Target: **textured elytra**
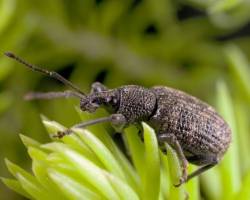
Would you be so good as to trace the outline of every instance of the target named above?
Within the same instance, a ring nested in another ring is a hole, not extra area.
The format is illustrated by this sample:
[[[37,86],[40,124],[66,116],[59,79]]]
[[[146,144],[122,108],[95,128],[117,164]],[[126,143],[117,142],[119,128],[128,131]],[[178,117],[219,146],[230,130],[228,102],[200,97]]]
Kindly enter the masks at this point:
[[[183,150],[186,157],[189,161],[199,165],[201,165],[207,162],[206,158],[217,160],[220,160],[230,144],[231,138],[231,132],[229,127],[227,124],[212,107],[198,99],[183,92],[171,88],[159,86],[152,88],[157,97],[157,101],[158,107],[156,112],[149,121],[151,125],[155,128],[158,134],[174,134],[179,142]]]

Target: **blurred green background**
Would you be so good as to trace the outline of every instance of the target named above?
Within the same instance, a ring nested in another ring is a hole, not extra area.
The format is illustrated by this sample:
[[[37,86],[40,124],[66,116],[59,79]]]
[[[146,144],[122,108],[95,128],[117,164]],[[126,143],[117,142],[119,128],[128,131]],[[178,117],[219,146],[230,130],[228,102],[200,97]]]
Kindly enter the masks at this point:
[[[21,56],[30,62],[57,71],[87,92],[94,81],[102,82],[111,88],[126,84],[139,84],[149,87],[155,85],[164,85],[180,89],[198,97],[215,106],[223,112],[224,103],[217,100],[219,95],[223,95],[218,99],[229,98],[232,109],[227,118],[232,127],[234,138],[234,147],[238,148],[235,163],[239,176],[237,180],[244,182],[246,176],[249,177],[250,161],[248,153],[250,149],[249,115],[250,95],[250,71],[248,61],[250,54],[250,3],[246,0],[179,0],[175,1],[167,0],[55,0],[34,1],[27,0],[0,0],[0,52],[12,51]],[[40,113],[67,126],[80,122],[74,107],[80,103],[75,100],[61,100],[28,102],[23,100],[23,95],[29,91],[47,91],[66,90],[65,86],[40,74],[34,73],[28,70],[4,56],[0,56],[0,176],[9,176],[4,161],[5,156],[18,163],[23,167],[29,169],[30,161],[18,135],[22,133],[43,142],[49,141],[40,119]],[[0,183],[0,199],[23,199],[13,192]]]

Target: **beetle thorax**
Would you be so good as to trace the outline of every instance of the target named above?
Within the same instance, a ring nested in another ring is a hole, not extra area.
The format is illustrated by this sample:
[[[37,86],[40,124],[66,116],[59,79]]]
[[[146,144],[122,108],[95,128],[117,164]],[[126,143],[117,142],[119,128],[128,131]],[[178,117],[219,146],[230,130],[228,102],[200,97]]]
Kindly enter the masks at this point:
[[[143,87],[132,85],[128,85],[130,86],[124,86],[118,89],[120,93],[120,102],[119,107],[117,111],[117,113],[124,115],[127,120],[128,124],[139,123],[137,122],[143,121],[147,121],[153,114],[156,109],[156,99],[155,94],[148,89]]]

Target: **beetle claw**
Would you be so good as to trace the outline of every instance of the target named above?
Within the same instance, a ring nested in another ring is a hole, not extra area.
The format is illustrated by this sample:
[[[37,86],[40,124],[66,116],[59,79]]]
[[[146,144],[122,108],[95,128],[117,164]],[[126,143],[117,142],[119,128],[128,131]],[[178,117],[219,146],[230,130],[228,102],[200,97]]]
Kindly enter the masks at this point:
[[[187,178],[186,178],[182,176],[181,178],[180,176],[179,183],[173,185],[176,187],[179,187],[180,186],[184,183],[186,182]]]
[[[179,187],[180,186],[184,183],[187,182],[188,178],[187,173],[187,164],[185,161],[184,164],[182,171],[182,175],[179,180],[179,183],[178,184],[174,184],[175,187]]]
[[[67,135],[71,134],[72,130],[68,129],[64,131],[58,131],[57,134],[53,135],[53,138],[59,138],[60,139]]]

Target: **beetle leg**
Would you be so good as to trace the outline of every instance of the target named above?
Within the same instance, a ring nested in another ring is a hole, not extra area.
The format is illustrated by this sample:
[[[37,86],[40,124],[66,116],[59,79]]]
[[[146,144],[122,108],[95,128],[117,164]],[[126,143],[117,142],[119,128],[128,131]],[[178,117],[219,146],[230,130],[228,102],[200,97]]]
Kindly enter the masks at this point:
[[[127,124],[127,121],[124,115],[120,114],[113,114],[109,117],[111,117],[111,124],[115,129],[118,132],[124,131],[123,130]]]
[[[54,92],[31,92],[27,93],[24,97],[25,100],[44,99],[48,99],[63,98],[76,97],[81,98],[81,94],[80,96],[79,93],[74,91],[68,90],[65,91],[61,91],[63,92],[58,91]]]
[[[138,130],[138,134],[141,140],[144,141],[143,127],[141,123],[137,123],[136,126]]]
[[[181,175],[179,183],[175,185],[177,187],[181,185],[182,184],[187,181],[188,176],[187,175],[187,170],[188,162],[179,143],[176,137],[172,134],[159,134],[158,137],[158,141],[161,143],[166,142],[173,147],[173,148],[176,152],[178,157],[181,162],[182,172],[182,177]]]
[[[199,175],[207,170],[211,168],[217,164],[218,164],[219,160],[217,157],[210,155],[202,156],[196,155],[198,156],[193,156],[188,158],[188,161],[195,164],[202,165],[203,165],[203,166],[197,169],[197,170],[193,172],[189,175],[188,174],[187,181],[193,178],[194,177]]]
[[[215,166],[217,163],[218,165],[218,161],[215,161],[215,162],[201,167],[199,168],[195,171],[189,175],[188,176],[186,181],[188,181],[194,177],[199,175],[211,168]]]
[[[106,86],[99,82],[94,82],[91,86],[91,94],[100,92],[108,90],[108,88]]]
[[[84,128],[88,126],[94,125],[99,123],[110,122],[114,127],[120,131],[123,130],[123,129],[127,122],[125,118],[122,114],[113,114],[107,117],[99,118],[92,120],[91,120],[77,124],[72,127],[71,128],[64,131],[60,131],[53,137],[61,138],[67,135],[69,135],[73,133],[72,130],[74,128]]]

